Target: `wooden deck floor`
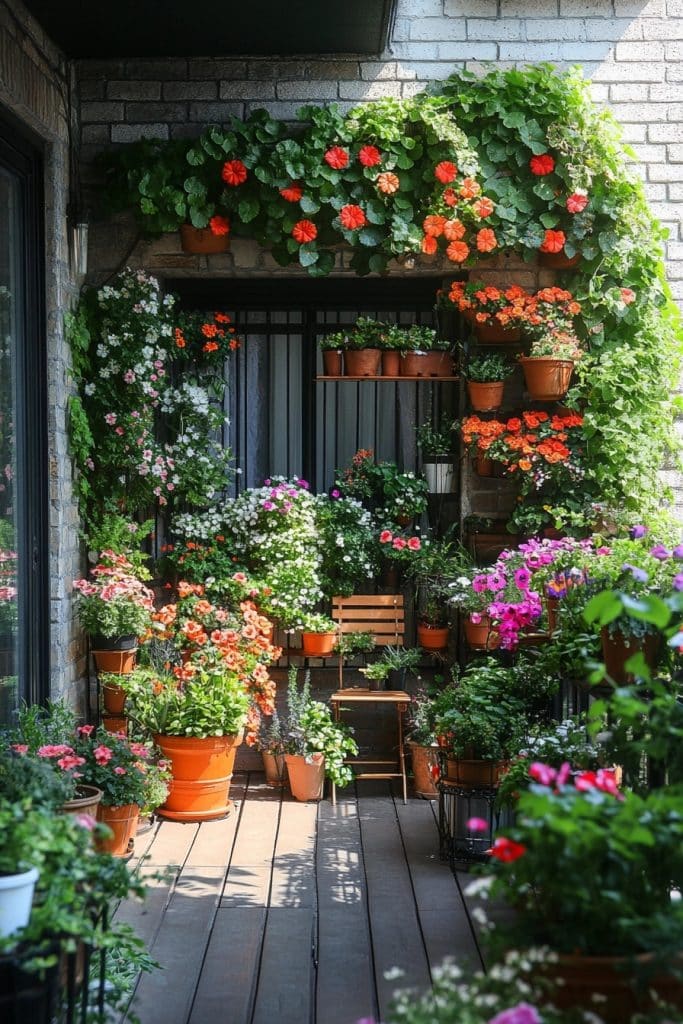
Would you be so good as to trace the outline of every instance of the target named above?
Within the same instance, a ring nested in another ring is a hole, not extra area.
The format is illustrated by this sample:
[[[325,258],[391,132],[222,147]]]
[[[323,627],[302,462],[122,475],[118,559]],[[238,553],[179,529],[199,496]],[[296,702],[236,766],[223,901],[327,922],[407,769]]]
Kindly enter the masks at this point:
[[[147,877],[170,865],[167,881],[152,879],[145,904],[123,904],[117,916],[133,924],[162,968],[139,981],[131,1008],[143,1024],[354,1024],[363,1016],[383,1020],[398,981],[384,978],[385,971],[399,966],[405,973],[399,984],[425,990],[430,984],[430,969],[448,955],[479,968],[479,953],[458,882],[438,856],[438,839],[433,804],[413,797],[405,807],[386,782],[361,782],[340,792],[336,809],[328,802],[302,804],[265,786],[261,772],[236,774],[233,792],[235,811],[227,820],[197,825],[164,822],[135,841],[138,870]]]

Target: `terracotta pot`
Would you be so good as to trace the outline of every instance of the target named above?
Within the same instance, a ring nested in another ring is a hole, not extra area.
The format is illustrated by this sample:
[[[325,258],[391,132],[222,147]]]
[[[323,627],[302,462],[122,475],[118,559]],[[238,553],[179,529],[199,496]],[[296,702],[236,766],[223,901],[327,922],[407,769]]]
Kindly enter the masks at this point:
[[[111,684],[104,684],[102,688],[103,701],[106,712],[116,715],[121,715],[124,709],[126,697],[126,691],[122,686]]]
[[[262,751],[262,757],[266,784],[273,787],[281,787],[285,784],[286,778],[285,755],[276,755],[268,752]]]
[[[108,853],[116,857],[122,857],[127,855],[129,851],[129,842],[134,836],[137,829],[139,814],[139,807],[136,803],[118,806],[111,806],[100,803],[97,808],[97,820],[110,828],[113,834],[110,838],[96,838],[95,847],[99,852]]]
[[[546,596],[546,602],[548,618],[548,630],[551,635],[554,633],[557,627],[557,622],[560,599],[556,597]]]
[[[683,1010],[683,982],[678,978],[664,973],[664,969],[646,972],[647,965],[654,958],[646,953],[635,957],[617,956],[591,956],[560,954],[557,961],[543,967],[543,974],[549,978],[558,980],[558,987],[552,994],[552,1003],[560,1009],[583,1008],[597,1013],[608,1024],[622,1024],[639,1011],[646,1012],[655,1006],[650,992],[654,991],[661,1000]],[[643,969],[642,985],[638,987],[638,974]],[[595,993],[605,998],[597,1004],[594,998]]]
[[[380,376],[381,350],[377,349],[368,348],[357,350],[345,350],[344,355],[345,373],[349,376]]]
[[[409,740],[408,744],[411,751],[412,767],[414,778],[414,786],[416,795],[426,799],[433,799],[438,797],[438,792],[432,768],[438,765],[438,746],[424,746]]]
[[[182,224],[180,228],[181,247],[184,252],[194,254],[210,254],[223,253],[229,250],[230,243],[228,234],[222,235],[215,235],[210,228],[197,228],[190,224]]]
[[[87,814],[94,818],[97,816],[97,809],[102,799],[103,793],[99,788],[84,784],[77,786],[75,797],[71,800],[64,803],[59,809],[60,813],[75,815]]]
[[[337,377],[342,375],[343,371],[342,354],[342,350],[323,350],[322,354],[324,370],[324,375]]]
[[[467,388],[470,404],[473,410],[479,412],[493,411],[499,409],[503,401],[505,382],[478,382],[467,380]]]
[[[489,344],[506,344],[520,342],[521,334],[519,328],[505,328],[496,323],[482,323],[474,322],[473,327],[476,338],[480,343]]]
[[[519,540],[519,536],[505,532],[483,532],[477,531],[469,534],[469,542],[473,552],[474,559],[477,564],[494,562],[502,551],[516,546]]]
[[[382,351],[382,375],[389,377],[397,377],[400,373],[400,355],[398,351]]]
[[[127,733],[128,725],[128,718],[124,715],[116,715],[104,714],[102,717],[102,723],[103,727],[107,732],[115,734],[118,733]]]
[[[626,638],[619,632],[609,633],[608,627],[603,627],[601,631],[601,637],[603,658],[608,675],[615,683],[620,684],[633,681],[633,675],[625,670],[626,661],[640,651],[644,654],[646,663],[652,672],[657,665],[659,649],[659,636],[654,634],[647,635],[643,638]]]
[[[418,645],[427,650],[442,650],[448,647],[449,631],[449,627],[437,627],[423,623],[418,623],[417,628],[417,641]]]
[[[471,788],[493,788],[498,785],[501,777],[509,765],[509,761],[479,760],[475,759],[447,758],[447,770],[446,781],[461,786]]]
[[[324,657],[331,655],[336,639],[336,633],[316,633],[302,632],[302,650],[305,656]]]
[[[229,813],[233,805],[228,798],[237,746],[242,743],[242,733],[228,736],[200,738],[163,735],[155,735],[154,739],[165,758],[171,762],[172,779],[169,794],[163,806],[156,811],[159,816],[173,820],[199,822],[223,817]]]
[[[453,463],[453,456],[426,456],[422,467],[428,486],[429,493],[437,494],[451,493],[455,488],[455,471]]]
[[[485,477],[489,477],[493,476],[493,460],[482,454],[479,454],[475,457],[474,464],[475,471],[478,476]]]
[[[430,352],[412,352],[400,355],[400,372],[401,376],[434,377],[445,377],[453,375],[453,360],[450,353],[441,351],[432,351]]]
[[[466,641],[469,647],[475,650],[496,650],[500,645],[500,638],[498,633],[492,625],[490,618],[483,614],[479,623],[472,622],[469,616],[464,620],[464,631]]]
[[[519,361],[524,373],[526,388],[531,398],[540,401],[555,401],[564,396],[569,388],[574,366],[572,360],[564,360],[542,357],[520,357]]]
[[[322,800],[325,776],[325,764],[323,755],[314,755],[317,759],[312,763],[308,763],[302,755],[296,755],[286,754],[285,759],[291,792],[295,799],[304,802]]]
[[[137,639],[134,635],[110,638],[99,635],[93,635],[91,639],[92,652],[98,672],[110,672],[120,674],[128,674],[134,670],[137,653]]]
[[[539,265],[549,269],[562,270],[570,269],[578,265],[582,256],[578,253],[569,258],[563,250],[557,253],[553,253],[539,252],[539,256],[538,261]]]

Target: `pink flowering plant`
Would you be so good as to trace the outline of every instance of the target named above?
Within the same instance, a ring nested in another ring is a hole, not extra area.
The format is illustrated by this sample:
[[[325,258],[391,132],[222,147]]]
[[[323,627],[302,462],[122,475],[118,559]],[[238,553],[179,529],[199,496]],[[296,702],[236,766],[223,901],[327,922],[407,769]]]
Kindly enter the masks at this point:
[[[78,594],[78,615],[82,626],[89,634],[109,638],[143,635],[151,625],[151,616],[154,609],[154,594],[140,578],[144,571],[138,570],[136,575],[133,567],[126,557],[108,550],[101,553],[99,562],[91,571],[90,578],[80,578],[72,583]]]
[[[408,565],[414,560],[415,553],[420,552],[423,545],[422,539],[414,533],[394,528],[394,529],[385,528],[380,531],[377,539],[382,557],[391,562]]]
[[[507,551],[489,570],[478,571],[456,578],[452,590],[451,603],[460,609],[469,613],[470,620],[476,624],[486,615],[495,623],[504,650],[516,650],[521,632],[539,625],[543,611],[540,595],[533,587],[533,578],[523,555],[517,552]]]
[[[103,804],[110,806],[145,803],[147,762],[150,756],[150,750],[142,744],[129,742],[122,734],[112,734],[101,728],[96,730],[92,725],[78,726],[72,742],[38,747],[36,757],[48,759],[59,769],[84,783],[99,788],[103,793]]]

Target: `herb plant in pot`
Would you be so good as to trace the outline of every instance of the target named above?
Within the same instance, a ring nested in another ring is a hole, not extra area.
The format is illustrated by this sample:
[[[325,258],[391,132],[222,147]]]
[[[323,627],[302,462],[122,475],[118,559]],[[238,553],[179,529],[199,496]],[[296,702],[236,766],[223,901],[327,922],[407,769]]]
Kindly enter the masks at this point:
[[[540,289],[528,302],[524,310],[523,333],[532,343],[529,355],[518,357],[524,373],[527,390],[533,400],[555,401],[563,397],[568,390],[574,366],[582,357],[582,350],[574,329],[574,318],[581,312],[581,305],[574,300],[571,292],[555,287]]]
[[[263,762],[266,784],[273,787],[282,787],[286,780],[286,770],[285,761],[286,745],[283,725],[276,709],[271,716],[262,716],[257,739],[257,747],[261,753]]]
[[[433,540],[423,545],[407,569],[415,587],[417,615],[417,640],[420,647],[427,650],[442,650],[447,647],[449,635],[449,600],[452,594],[453,580],[461,574],[470,562],[466,551],[457,543],[445,537],[443,540]]]
[[[319,346],[322,354],[324,375],[332,377],[341,377],[343,373],[343,353],[348,342],[348,334],[341,332],[335,332],[322,337],[319,342]]]
[[[344,356],[345,374],[352,377],[376,376],[380,375],[381,360],[380,336],[386,331],[386,325],[366,317],[359,317],[352,331],[348,333]]]
[[[308,614],[301,617],[302,651],[305,656],[318,657],[327,657],[332,654],[337,634],[337,625],[333,620],[326,616],[318,614]]]
[[[440,426],[435,427],[430,423],[424,423],[417,428],[416,435],[416,443],[421,453],[422,467],[430,493],[434,494],[451,493],[455,487],[453,431],[453,424],[443,417]]]
[[[425,690],[421,689],[412,699],[408,710],[407,739],[411,754],[415,793],[426,800],[438,797],[435,778],[438,773],[438,750],[433,717],[434,703]]]
[[[452,344],[448,341],[438,338],[437,333],[434,329],[415,324],[407,329],[402,329],[398,343],[402,352],[400,360],[400,372],[403,377],[449,377],[453,372]]]
[[[473,410],[479,412],[494,411],[500,408],[503,402],[505,379],[509,376],[511,369],[509,362],[505,357],[497,353],[489,353],[471,357],[467,362],[466,379],[469,401]]]

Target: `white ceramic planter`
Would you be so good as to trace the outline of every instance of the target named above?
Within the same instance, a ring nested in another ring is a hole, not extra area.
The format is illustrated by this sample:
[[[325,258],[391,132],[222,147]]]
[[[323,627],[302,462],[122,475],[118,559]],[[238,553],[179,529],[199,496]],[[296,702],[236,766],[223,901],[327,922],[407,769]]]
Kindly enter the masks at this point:
[[[32,868],[27,871],[17,874],[0,876],[0,936],[8,937],[27,925],[30,917],[34,890],[39,874],[37,868]]]
[[[423,469],[427,482],[430,493],[449,493],[454,490],[455,476],[453,463],[445,462],[441,463],[425,462],[423,465]]]

